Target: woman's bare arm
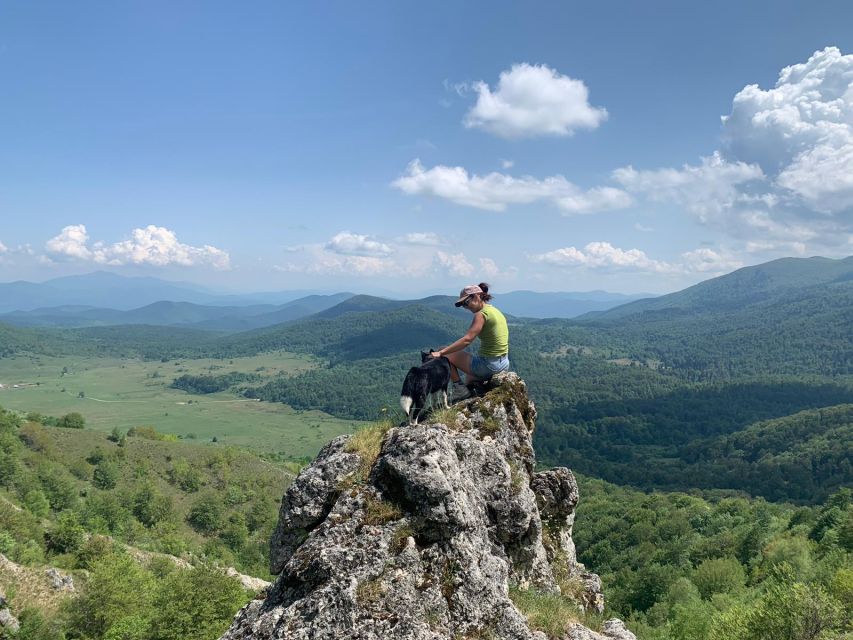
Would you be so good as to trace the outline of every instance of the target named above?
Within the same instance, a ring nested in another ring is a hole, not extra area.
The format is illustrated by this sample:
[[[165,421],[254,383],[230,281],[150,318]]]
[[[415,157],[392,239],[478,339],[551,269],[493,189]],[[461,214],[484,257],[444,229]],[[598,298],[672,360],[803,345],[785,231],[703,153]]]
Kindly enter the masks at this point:
[[[449,345],[443,347],[432,353],[435,357],[439,357],[465,349],[468,346],[474,341],[481,331],[485,323],[482,313],[476,313],[468,330],[463,337]]]

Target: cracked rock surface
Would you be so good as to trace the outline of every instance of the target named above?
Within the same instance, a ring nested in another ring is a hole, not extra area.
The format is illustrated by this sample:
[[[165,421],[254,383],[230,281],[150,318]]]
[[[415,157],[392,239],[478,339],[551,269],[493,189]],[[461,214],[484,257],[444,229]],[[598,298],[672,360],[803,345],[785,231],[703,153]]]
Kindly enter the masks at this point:
[[[276,639],[335,640],[488,638],[522,640],[546,640],[546,634],[531,627],[510,598],[510,587],[555,594],[571,579],[578,609],[603,610],[599,579],[577,562],[571,534],[578,497],[577,485],[571,471],[561,468],[536,473],[532,437],[536,412],[523,381],[511,372],[495,376],[484,396],[466,400],[420,425],[377,430],[378,455],[357,438],[343,435],[330,442],[286,490],[271,545],[271,570],[279,576],[260,599],[255,599],[240,610],[222,640],[269,640]],[[575,622],[561,638],[630,640],[634,636],[617,620],[610,620],[596,633]]]

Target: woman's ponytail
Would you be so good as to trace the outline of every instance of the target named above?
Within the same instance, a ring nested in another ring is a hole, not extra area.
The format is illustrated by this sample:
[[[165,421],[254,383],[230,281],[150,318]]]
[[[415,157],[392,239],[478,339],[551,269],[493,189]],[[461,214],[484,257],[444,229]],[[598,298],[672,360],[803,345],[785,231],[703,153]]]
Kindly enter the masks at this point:
[[[485,303],[490,301],[493,297],[488,292],[489,288],[488,284],[483,282],[478,285],[483,292],[479,295],[480,299]]]

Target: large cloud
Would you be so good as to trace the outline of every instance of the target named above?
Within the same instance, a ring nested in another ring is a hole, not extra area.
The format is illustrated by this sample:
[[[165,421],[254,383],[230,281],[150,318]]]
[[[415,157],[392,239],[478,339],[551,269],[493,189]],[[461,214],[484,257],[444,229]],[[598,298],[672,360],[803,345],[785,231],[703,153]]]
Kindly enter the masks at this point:
[[[842,55],[837,47],[828,47],[815,53],[804,63],[783,68],[773,89],[763,90],[757,85],[748,85],[734,96],[731,114],[723,118],[723,149],[728,157],[760,165],[781,190],[788,192],[806,208],[827,214],[846,213],[845,218],[850,221],[849,211],[853,206],[853,55]]]
[[[496,172],[481,176],[468,173],[465,168],[440,165],[427,169],[416,159],[408,165],[407,173],[393,182],[393,186],[410,195],[422,195],[438,197],[463,205],[493,211],[504,211],[508,205],[527,204],[543,201],[556,205],[566,214],[595,212],[623,208],[631,203],[630,197],[624,191],[611,187],[602,187],[584,191],[560,175],[539,179],[528,176],[516,177]]]
[[[88,233],[84,224],[65,226],[60,234],[46,242],[46,249],[51,258],[74,259],[94,262],[99,264],[118,265],[134,264],[141,265],[167,266],[171,265],[186,266],[208,265],[218,269],[230,269],[229,253],[209,245],[197,247],[181,243],[174,232],[166,228],[153,225],[132,230],[130,239],[108,245],[98,242],[90,246]]]
[[[746,251],[754,253],[781,252],[803,254],[810,252],[849,253],[853,229],[853,55],[844,55],[834,46],[814,53],[806,62],[783,68],[773,89],[764,90],[756,85],[748,85],[734,96],[731,114],[723,117],[722,148],[697,165],[641,171],[629,166],[612,172],[620,187],[636,197],[655,202],[674,204],[695,215],[700,221],[743,241]]]
[[[477,82],[472,86],[478,95],[477,103],[468,111],[464,121],[465,126],[480,128],[504,138],[517,138],[552,135],[559,136],[571,135],[577,129],[595,129],[608,117],[606,109],[590,106],[588,99],[588,90],[584,82],[561,74],[545,65],[532,65],[524,63],[515,65],[500,74],[498,85],[493,92],[485,82]]]

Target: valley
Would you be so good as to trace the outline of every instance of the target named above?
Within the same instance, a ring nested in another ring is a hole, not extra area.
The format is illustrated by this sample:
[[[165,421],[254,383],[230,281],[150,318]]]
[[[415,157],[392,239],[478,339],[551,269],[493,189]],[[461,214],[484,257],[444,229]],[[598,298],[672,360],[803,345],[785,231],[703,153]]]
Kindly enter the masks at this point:
[[[286,405],[265,403],[226,391],[209,394],[191,394],[169,386],[180,375],[209,375],[236,372],[250,373],[262,380],[281,375],[293,375],[317,368],[316,359],[303,355],[276,352],[255,356],[223,360],[208,358],[170,361],[87,357],[62,357],[26,354],[0,359],[0,406],[9,409],[57,416],[77,411],[85,417],[87,428],[107,433],[115,429],[124,430],[145,425],[189,440],[210,441],[215,438],[217,442],[297,458],[312,456],[331,438],[353,430],[360,422],[334,417],[316,410],[295,410]]]

